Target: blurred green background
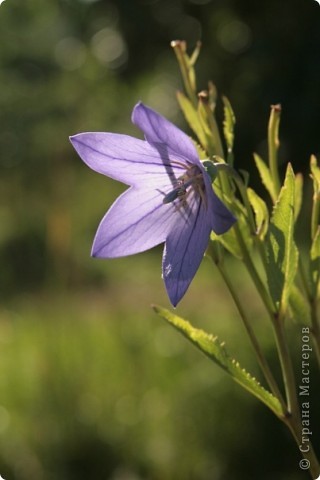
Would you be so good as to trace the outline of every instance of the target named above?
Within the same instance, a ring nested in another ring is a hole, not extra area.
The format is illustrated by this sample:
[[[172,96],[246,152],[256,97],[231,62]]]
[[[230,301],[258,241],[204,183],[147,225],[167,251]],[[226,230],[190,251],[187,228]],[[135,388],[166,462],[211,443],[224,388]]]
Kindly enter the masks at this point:
[[[160,276],[161,248],[131,258],[108,261],[90,259],[91,242],[99,220],[123,187],[87,169],[72,150],[67,136],[82,131],[113,131],[140,136],[130,122],[131,108],[140,99],[188,131],[178,110],[174,92],[182,85],[170,42],[174,39],[186,39],[191,49],[199,38],[204,43],[198,66],[198,89],[203,89],[210,78],[231,101],[237,117],[236,166],[250,171],[253,185],[258,181],[253,168],[252,151],[266,152],[266,129],[270,103],[283,103],[281,159],[292,162],[295,170],[307,171],[310,153],[319,153],[320,88],[320,6],[313,0],[270,0],[266,2],[226,0],[45,0],[6,0],[0,7],[0,440],[0,473],[7,480],[66,480],[73,479],[152,480],[245,480],[249,478],[297,480],[308,478],[298,467],[299,456],[289,435],[265,408],[259,405],[152,313],[150,303],[168,304]],[[213,267],[205,261],[177,312],[226,340],[230,351],[254,374],[260,375],[233,304]],[[271,335],[251,285],[240,267],[229,260],[231,271],[245,301],[250,304],[257,332],[261,335],[271,361],[275,361]],[[292,326],[291,336],[299,349],[299,326]],[[319,424],[315,407],[311,414]]]

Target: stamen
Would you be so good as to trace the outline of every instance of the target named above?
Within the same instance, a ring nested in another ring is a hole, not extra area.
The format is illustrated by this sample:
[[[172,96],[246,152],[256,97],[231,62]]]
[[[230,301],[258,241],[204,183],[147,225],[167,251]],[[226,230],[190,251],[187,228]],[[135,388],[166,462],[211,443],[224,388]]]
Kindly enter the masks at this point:
[[[181,161],[175,160],[173,160],[169,163],[172,165],[176,165],[183,168],[185,170],[191,169],[190,168],[194,165],[192,164],[188,164],[188,162],[184,163]]]

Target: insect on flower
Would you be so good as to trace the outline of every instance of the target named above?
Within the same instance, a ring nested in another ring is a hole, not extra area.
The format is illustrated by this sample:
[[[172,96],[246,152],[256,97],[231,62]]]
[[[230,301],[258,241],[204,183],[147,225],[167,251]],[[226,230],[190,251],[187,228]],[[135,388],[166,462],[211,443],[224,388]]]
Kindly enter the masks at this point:
[[[177,199],[179,199],[185,207],[186,205],[186,197],[188,193],[187,191],[187,187],[192,184],[192,179],[185,183],[183,180],[184,179],[179,179],[177,183],[178,183],[177,187],[174,188],[174,189],[164,196],[163,201],[164,204],[172,203],[173,202]]]

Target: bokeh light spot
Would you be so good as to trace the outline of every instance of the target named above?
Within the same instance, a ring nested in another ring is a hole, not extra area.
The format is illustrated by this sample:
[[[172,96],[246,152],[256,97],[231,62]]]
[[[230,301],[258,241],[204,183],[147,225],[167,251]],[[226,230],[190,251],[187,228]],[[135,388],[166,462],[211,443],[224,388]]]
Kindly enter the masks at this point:
[[[223,23],[218,27],[217,33],[217,38],[222,47],[227,51],[235,54],[240,53],[246,49],[247,49],[251,42],[251,32],[248,26],[243,22],[237,19],[236,19]]]
[[[86,48],[84,44],[75,37],[66,37],[59,41],[55,47],[54,54],[56,61],[63,69],[72,71],[77,69],[81,67],[84,63],[86,58]]]
[[[124,40],[121,34],[115,29],[110,27],[106,27],[97,32],[92,38],[91,43],[92,51],[94,55],[101,63],[105,64],[112,69],[116,69],[125,64],[128,58],[128,54],[126,45]]]

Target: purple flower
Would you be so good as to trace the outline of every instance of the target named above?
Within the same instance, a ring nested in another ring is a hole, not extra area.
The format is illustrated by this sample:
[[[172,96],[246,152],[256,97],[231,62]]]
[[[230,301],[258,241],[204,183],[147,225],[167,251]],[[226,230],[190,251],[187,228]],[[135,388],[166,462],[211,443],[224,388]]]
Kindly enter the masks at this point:
[[[211,180],[200,161],[195,147],[189,137],[159,114],[140,103],[133,109],[132,122],[144,132],[145,141],[124,135],[109,133],[81,133],[70,138],[72,144],[82,159],[89,167],[98,172],[131,186],[113,204],[100,223],[92,246],[92,255],[96,257],[111,258],[135,254],[149,249],[165,241],[162,268],[163,277],[170,300],[174,306],[182,299],[200,264],[208,244],[211,230],[218,234],[226,232],[235,222],[235,218],[215,194],[211,185]]]

